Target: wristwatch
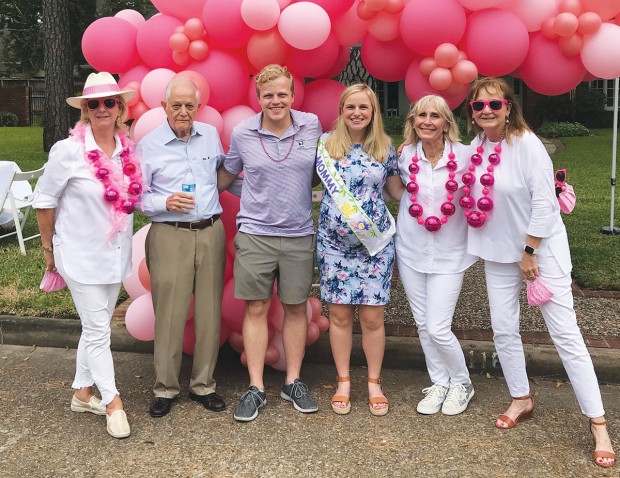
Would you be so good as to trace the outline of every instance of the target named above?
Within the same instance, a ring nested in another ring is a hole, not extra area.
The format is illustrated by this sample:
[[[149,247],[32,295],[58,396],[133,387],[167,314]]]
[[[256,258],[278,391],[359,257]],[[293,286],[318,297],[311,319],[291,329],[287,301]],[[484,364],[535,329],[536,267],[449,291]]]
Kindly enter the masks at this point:
[[[534,248],[527,245],[525,245],[524,250],[525,253],[532,255],[536,255],[537,253],[537,249]]]

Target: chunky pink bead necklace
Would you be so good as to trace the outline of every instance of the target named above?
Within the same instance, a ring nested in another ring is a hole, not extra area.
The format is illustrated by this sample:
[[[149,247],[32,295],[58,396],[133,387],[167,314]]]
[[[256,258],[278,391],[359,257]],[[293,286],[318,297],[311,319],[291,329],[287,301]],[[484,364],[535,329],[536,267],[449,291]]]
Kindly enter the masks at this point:
[[[483,187],[482,192],[483,196],[476,202],[475,198],[471,194],[471,188],[476,182],[475,170],[482,162],[482,155],[484,148],[488,136],[484,135],[482,142],[476,149],[477,152],[471,156],[471,164],[467,173],[463,174],[462,181],[464,185],[463,190],[464,194],[459,201],[460,206],[465,210],[465,215],[469,227],[478,228],[483,226],[488,216],[487,213],[493,209],[494,205],[493,201],[489,196],[492,187],[494,183],[494,168],[499,164],[501,159],[500,154],[502,150],[501,145],[505,137],[505,132],[503,132],[500,141],[494,148],[494,152],[488,156],[488,161],[487,172],[480,177],[480,182]],[[470,211],[476,204],[479,210],[474,210]]]
[[[423,220],[422,216],[424,211],[422,206],[417,201],[416,195],[419,190],[419,186],[416,180],[416,175],[419,171],[419,160],[417,146],[416,147],[416,152],[409,167],[410,177],[409,175],[410,182],[405,186],[410,196],[411,204],[408,211],[411,216],[417,219],[418,224],[425,227],[428,232],[435,232],[439,231],[442,225],[448,223],[448,217],[453,215],[456,209],[452,201],[454,200],[454,192],[458,191],[459,186],[455,179],[455,173],[457,166],[451,143],[450,150],[448,157],[447,168],[449,172],[449,178],[445,185],[447,192],[447,201],[443,203],[440,208],[442,215],[441,219],[432,215]]]

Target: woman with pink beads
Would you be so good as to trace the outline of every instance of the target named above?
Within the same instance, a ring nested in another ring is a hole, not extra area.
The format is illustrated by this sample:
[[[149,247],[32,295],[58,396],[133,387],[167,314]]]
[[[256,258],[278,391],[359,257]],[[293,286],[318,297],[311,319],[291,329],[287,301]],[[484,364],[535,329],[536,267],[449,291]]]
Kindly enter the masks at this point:
[[[603,467],[613,466],[616,459],[607,431],[601,395],[593,365],[576,320],[571,287],[571,262],[566,230],[561,218],[554,187],[553,165],[545,147],[526,124],[513,91],[503,79],[483,78],[473,83],[467,97],[467,119],[478,134],[472,143],[474,149],[469,168],[462,180],[470,189],[460,202],[465,211],[469,227],[468,252],[485,259],[485,271],[495,345],[512,400],[506,412],[499,416],[495,424],[500,429],[514,428],[518,422],[531,417],[536,405],[530,393],[523,347],[519,331],[519,295],[523,280],[541,282],[554,294],[540,308],[548,329],[574,390],[582,413],[588,417],[595,447],[593,458],[596,464]]]
[[[430,95],[422,98],[412,107],[406,119],[404,135],[405,144],[399,159],[399,170],[407,191],[401,199],[397,223],[396,246],[398,270],[413,313],[432,385],[422,391],[426,395],[418,404],[417,411],[422,414],[434,414],[440,411],[446,415],[456,415],[465,411],[474,393],[462,349],[451,329],[453,315],[462,284],[464,273],[478,258],[467,253],[467,224],[458,203],[463,194],[460,178],[467,170],[471,150],[460,143],[457,123],[445,100],[438,96]]]

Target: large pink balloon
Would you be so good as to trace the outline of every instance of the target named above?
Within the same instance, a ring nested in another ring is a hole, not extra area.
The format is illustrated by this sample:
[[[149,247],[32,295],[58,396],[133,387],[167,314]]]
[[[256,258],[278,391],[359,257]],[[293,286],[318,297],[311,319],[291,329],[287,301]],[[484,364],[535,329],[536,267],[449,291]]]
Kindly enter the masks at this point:
[[[620,13],[620,0],[581,0],[583,11],[592,11],[599,14],[603,21],[611,19]]]
[[[330,18],[324,9],[316,4],[306,1],[291,4],[282,11],[278,22],[278,29],[285,41],[293,47],[300,50],[312,50],[317,48],[325,42],[330,34],[331,26]]]
[[[240,57],[232,53],[212,49],[208,57],[203,62],[195,62],[189,65],[187,69],[195,71],[203,75],[209,85],[211,91],[209,105],[219,111],[223,111],[241,103],[245,98],[249,81],[250,81],[249,74],[246,64]]]
[[[200,17],[202,12],[205,0],[183,0],[181,6],[179,0],[151,0],[154,6],[163,14],[173,16],[185,22],[187,20],[191,18]]]
[[[458,44],[465,30],[466,22],[466,16],[463,7],[455,0],[410,0],[403,10],[400,22],[401,37],[406,46],[414,52],[424,56],[432,56],[437,46],[443,43],[449,43]]]
[[[111,17],[103,17],[90,24],[86,29],[82,38],[82,51],[87,62],[96,70],[117,73],[125,72],[139,63],[138,51],[136,47],[137,29],[134,25],[124,19]]]
[[[167,68],[177,72],[180,68],[174,61],[172,57],[172,51],[169,45],[170,36],[174,33],[176,28],[184,24],[176,18],[164,15],[157,15],[152,17],[148,20],[139,28],[136,42],[138,51],[145,64],[152,68]]]
[[[377,16],[370,20],[368,26],[368,32],[380,41],[389,41],[397,38],[400,34],[400,15],[391,15],[380,11]]]
[[[133,81],[138,82],[139,85],[145,76],[151,71],[149,68],[144,65],[137,65],[126,72],[120,75],[119,82],[118,80],[119,87],[123,88]]]
[[[174,71],[163,68],[153,70],[146,75],[142,81],[140,90],[141,92],[142,99],[150,109],[161,106],[161,102],[165,97],[165,92],[167,84],[172,80],[176,74]]]
[[[223,130],[223,120],[221,115],[218,111],[211,107],[207,105],[203,105],[195,115],[195,120],[201,122],[209,124],[215,127],[220,135]]]
[[[529,37],[527,29],[519,17],[514,13],[506,10],[494,9],[488,9],[472,13],[468,18],[466,31],[460,46],[469,58],[478,68],[479,73],[486,76],[500,76],[508,74],[518,68],[527,55],[529,44]],[[494,36],[493,41],[489,41],[489,32],[499,25],[503,34]]]
[[[380,80],[393,82],[403,80],[409,64],[414,57],[414,53],[406,47],[400,38],[387,42],[383,42],[378,40],[371,35],[367,34],[361,46],[361,56],[363,64],[369,73]]]
[[[206,79],[199,73],[195,71],[191,70],[185,70],[180,72],[175,76],[178,76],[190,79],[195,85],[198,89],[200,93],[200,102],[203,108],[206,106],[209,101],[210,97],[210,88],[208,83]]]
[[[464,99],[467,93],[468,85],[463,85],[455,84],[444,91],[440,91],[433,88],[430,84],[428,79],[420,70],[420,59],[415,59],[410,65],[407,71],[405,79],[405,88],[407,96],[412,104],[422,97],[429,94],[433,94],[441,96],[445,99],[451,109],[455,109]]]
[[[610,79],[620,77],[620,26],[609,23],[604,23],[596,33],[590,36],[584,37],[584,44],[580,54],[584,65],[590,73],[600,78]]]
[[[230,144],[230,138],[234,127],[246,119],[255,115],[255,111],[248,106],[242,105],[237,105],[221,113],[224,124],[224,127],[221,136],[221,140],[224,145],[229,146]]]
[[[350,47],[346,46],[340,46],[337,58],[331,68],[326,72],[319,76],[319,78],[334,78],[338,76],[345,68],[349,62],[350,58]]]
[[[155,329],[154,331],[155,317],[151,294],[147,293],[138,297],[132,301],[127,310],[125,316],[125,325],[128,332],[131,336],[138,340],[145,341],[149,341],[154,339]]]
[[[516,1],[510,0],[501,5],[502,8],[514,12],[523,22],[529,32],[539,31],[542,25],[545,20],[558,14],[558,2],[555,0],[520,0]]]
[[[305,88],[305,97],[301,109],[305,111],[311,112],[317,115],[324,131],[331,129],[338,116],[338,106],[341,94],[345,87],[340,83],[336,81],[327,79],[320,79],[307,84]]]
[[[353,46],[360,42],[364,37],[368,29],[368,22],[361,19],[357,13],[357,5],[355,2],[344,14],[335,20],[332,20],[332,31],[336,33],[339,44],[346,46]]]
[[[356,0],[296,0],[290,3],[297,3],[301,1],[309,2],[314,3],[320,6],[324,9],[331,19],[333,19],[342,15],[351,7],[356,3]]]
[[[562,53],[557,41],[548,40],[539,31],[530,35],[530,46],[528,54],[519,68],[519,73],[524,82],[532,89],[544,95],[557,95],[565,93],[575,88],[582,80],[586,72],[585,68],[579,56],[568,57]]]
[[[286,66],[292,71],[303,77],[316,78],[329,71],[334,65],[338,58],[339,50],[339,45],[335,34],[331,33],[323,44],[312,50],[301,50],[294,48],[290,48],[286,60]]]
[[[139,267],[145,256],[145,240],[151,224],[147,224],[135,233],[132,238],[132,270],[131,275],[123,279],[123,286],[131,298],[135,299],[150,292],[142,285],[139,279]]]
[[[222,47],[232,49],[245,47],[252,31],[246,24],[241,15],[241,5],[243,0],[206,0],[202,14],[202,18],[207,34]]]
[[[277,29],[273,29],[265,32],[257,32],[252,35],[248,42],[246,51],[248,59],[251,65],[258,70],[270,64],[283,64],[285,60],[289,47],[279,33]]]
[[[262,31],[271,29],[277,24],[280,14],[280,7],[277,0],[243,0],[241,6],[241,15],[246,25],[255,30]]]
[[[145,113],[136,121],[133,133],[134,140],[138,142],[146,135],[164,123],[167,118],[164,110],[161,106],[150,110]]]
[[[137,28],[138,28],[146,21],[142,14],[132,9],[125,9],[115,13],[114,17],[122,19],[129,22]]]

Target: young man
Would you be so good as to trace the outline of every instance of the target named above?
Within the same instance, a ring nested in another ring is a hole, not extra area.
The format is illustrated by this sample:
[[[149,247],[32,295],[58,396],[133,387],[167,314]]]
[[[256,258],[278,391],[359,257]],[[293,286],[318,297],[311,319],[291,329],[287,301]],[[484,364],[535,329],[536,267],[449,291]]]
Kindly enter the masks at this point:
[[[295,409],[304,413],[317,412],[318,406],[305,385],[299,380],[307,333],[306,304],[313,278],[314,230],[311,211],[311,191],[314,172],[317,141],[322,131],[317,116],[290,109],[295,95],[291,73],[278,65],[268,65],[256,76],[256,89],[262,112],[238,125],[233,131],[230,150],[223,165],[218,171],[218,187],[221,192],[230,185],[239,173],[244,172],[240,209],[237,219],[238,233],[235,238],[236,256],[234,269],[235,285],[235,297],[246,300],[246,310],[243,327],[243,337],[251,386],[242,396],[233,416],[237,421],[250,421],[256,418],[259,410],[266,402],[263,379],[264,360],[268,342],[268,328],[267,315],[275,282],[285,312],[283,337],[287,366],[285,383],[282,388],[281,397],[293,403]]]

